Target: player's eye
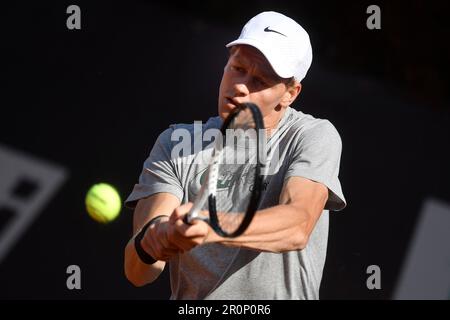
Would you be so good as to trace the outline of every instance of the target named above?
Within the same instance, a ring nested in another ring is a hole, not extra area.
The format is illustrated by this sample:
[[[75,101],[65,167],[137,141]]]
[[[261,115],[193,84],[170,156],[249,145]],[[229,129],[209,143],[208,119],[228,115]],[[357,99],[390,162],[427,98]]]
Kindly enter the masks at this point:
[[[241,67],[237,66],[231,66],[231,68],[232,70],[237,72],[240,73],[244,73],[245,71],[245,69]]]
[[[267,82],[263,79],[258,77],[259,78],[255,78],[256,85],[257,83],[260,86],[264,87],[268,86]]]

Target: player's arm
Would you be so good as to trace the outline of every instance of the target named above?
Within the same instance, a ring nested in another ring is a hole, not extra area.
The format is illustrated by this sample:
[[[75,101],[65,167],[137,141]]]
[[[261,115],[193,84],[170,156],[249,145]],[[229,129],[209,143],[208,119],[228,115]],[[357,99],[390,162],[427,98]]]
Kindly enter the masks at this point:
[[[125,247],[125,258],[124,265],[126,278],[136,286],[142,286],[152,282],[159,277],[165,266],[165,261],[159,260],[155,263],[151,265],[146,264],[141,261],[136,252],[134,244],[134,239],[136,235],[147,222],[158,215],[167,215],[167,218],[163,217],[147,229],[146,236],[141,242],[143,249],[150,254],[156,255],[148,248],[148,241],[158,241],[156,232],[158,228],[158,224],[168,220],[173,211],[180,205],[179,199],[175,196],[169,193],[157,193],[149,197],[139,200],[135,209],[133,217],[133,236]],[[168,257],[173,252],[167,248],[166,253]]]
[[[129,241],[125,249],[125,273],[129,281],[138,287],[153,282],[160,275],[164,268],[166,262],[176,255],[190,250],[194,247],[204,242],[209,229],[198,221],[191,226],[186,224],[180,219],[191,207],[193,203],[189,203],[181,205],[177,197],[169,193],[157,193],[147,198],[139,200],[134,213],[133,231],[134,236]],[[140,243],[143,250],[156,260],[158,261],[151,265],[143,263],[137,254],[134,243],[136,236],[145,224],[155,217],[162,215],[168,215],[158,219],[147,228]]]
[[[285,184],[281,193],[279,204],[269,208],[257,211],[248,229],[240,236],[236,238],[223,238],[215,234],[213,231],[209,232],[207,242],[219,242],[229,246],[238,246],[262,251],[277,252],[283,252],[293,250],[301,250],[305,247],[316,223],[319,218],[328,198],[328,188],[323,184],[300,177],[290,177]]]

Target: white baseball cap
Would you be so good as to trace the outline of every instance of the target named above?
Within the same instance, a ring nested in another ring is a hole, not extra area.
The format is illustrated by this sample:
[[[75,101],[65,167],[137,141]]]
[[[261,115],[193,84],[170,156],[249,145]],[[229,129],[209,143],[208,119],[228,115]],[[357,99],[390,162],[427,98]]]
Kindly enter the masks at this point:
[[[292,19],[282,14],[271,11],[260,13],[247,22],[243,28],[238,39],[227,44],[226,47],[242,44],[252,46],[259,50],[267,59],[278,76],[285,78],[289,78],[293,77],[300,82],[306,75],[312,61],[312,49],[308,33],[296,22]]]

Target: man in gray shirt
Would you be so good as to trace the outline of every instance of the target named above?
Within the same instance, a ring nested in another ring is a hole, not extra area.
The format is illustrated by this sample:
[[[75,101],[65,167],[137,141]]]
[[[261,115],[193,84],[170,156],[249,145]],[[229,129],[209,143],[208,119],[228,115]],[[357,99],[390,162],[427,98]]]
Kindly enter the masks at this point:
[[[129,207],[134,208],[134,235],[125,248],[125,275],[135,286],[143,286],[155,280],[169,261],[172,299],[317,299],[327,250],[329,210],[342,210],[346,205],[338,177],[342,144],[339,134],[329,121],[315,118],[290,107],[301,91],[301,82],[311,65],[312,51],[308,34],[298,23],[282,14],[274,12],[263,12],[252,18],[244,27],[238,39],[228,44],[230,55],[225,67],[218,98],[218,117],[211,118],[201,126],[201,132],[218,128],[232,109],[242,102],[252,102],[260,107],[268,134],[267,143],[277,150],[276,157],[269,158],[271,168],[266,173],[263,193],[258,209],[252,222],[244,234],[236,238],[221,238],[204,221],[195,221],[193,225],[184,224],[182,218],[189,210],[201,186],[200,182],[205,166],[199,165],[203,149],[188,155],[174,156],[180,130],[195,138],[194,125],[184,124],[172,125],[160,135],[144,165],[138,181],[125,203]]]

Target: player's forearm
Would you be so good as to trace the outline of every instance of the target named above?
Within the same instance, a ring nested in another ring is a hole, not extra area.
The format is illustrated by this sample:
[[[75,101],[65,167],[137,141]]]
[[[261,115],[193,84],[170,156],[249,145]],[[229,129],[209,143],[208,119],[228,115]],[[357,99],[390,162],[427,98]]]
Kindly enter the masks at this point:
[[[223,238],[211,232],[208,241],[221,243],[230,246],[236,246],[263,251],[276,252],[282,252],[303,249],[306,245],[309,235],[308,230],[313,229],[309,225],[308,213],[302,208],[291,205],[283,205],[285,204],[257,211],[248,229],[240,236],[236,238]]]
[[[146,264],[141,261],[136,252],[134,245],[134,237],[128,243],[125,249],[125,261],[124,265],[125,269],[125,274],[128,280],[136,286],[140,287],[150,283],[156,280],[164,269],[165,265],[165,261],[158,261],[151,265]]]

